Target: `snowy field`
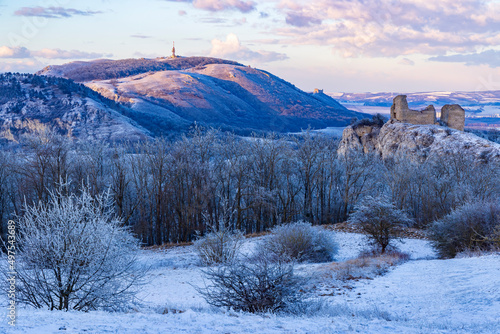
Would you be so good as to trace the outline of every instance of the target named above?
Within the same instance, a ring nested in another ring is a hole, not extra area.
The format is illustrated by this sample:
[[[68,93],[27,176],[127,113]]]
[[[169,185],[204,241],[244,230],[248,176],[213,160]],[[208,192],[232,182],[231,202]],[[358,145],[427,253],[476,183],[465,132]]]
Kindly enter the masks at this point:
[[[411,333],[500,333],[500,254],[447,260],[437,260],[433,251],[426,240],[407,239],[398,245],[401,250],[411,255],[411,260],[390,270],[384,275],[367,280],[351,281],[345,291],[327,294],[319,289],[314,302],[319,305],[318,310],[311,314],[300,316],[266,314],[257,315],[211,308],[197,292],[194,286],[203,286],[203,278],[192,246],[179,247],[163,251],[143,250],[141,256],[142,260],[150,265],[151,269],[140,294],[140,301],[132,311],[120,313],[110,313],[101,311],[88,313],[38,310],[30,308],[18,308],[16,328],[8,326],[4,310],[0,327],[0,333],[236,333]],[[367,246],[365,237],[359,234],[330,232],[341,248],[335,262],[340,262],[354,258]],[[298,266],[298,274],[314,277],[324,265],[308,264]],[[259,238],[245,240],[244,251],[250,252]],[[336,281],[321,283],[336,285]]]

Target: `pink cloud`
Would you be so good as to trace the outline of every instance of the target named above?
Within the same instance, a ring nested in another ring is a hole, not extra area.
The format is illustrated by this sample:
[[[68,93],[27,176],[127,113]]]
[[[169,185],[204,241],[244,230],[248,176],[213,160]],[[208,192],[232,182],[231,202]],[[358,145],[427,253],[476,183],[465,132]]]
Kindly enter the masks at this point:
[[[306,44],[329,45],[338,53],[347,57],[366,56],[376,57],[381,56],[396,56],[420,53],[434,55],[450,52],[472,52],[482,48],[500,45],[500,3],[492,0],[466,0],[462,1],[448,0],[437,1],[431,0],[403,0],[399,1],[387,0],[372,1],[358,0],[282,0],[277,7],[285,17],[288,26],[276,29],[275,33],[287,38],[289,44]]]
[[[173,2],[181,2],[190,3],[196,8],[215,12],[218,11],[233,10],[237,10],[241,12],[246,13],[254,10],[256,4],[254,1],[232,0],[166,0]]]
[[[84,11],[71,8],[55,7],[43,7],[39,6],[37,7],[24,7],[14,12],[14,15],[19,16],[35,16],[49,18],[66,18],[77,15],[84,16],[90,16],[96,14],[103,13],[99,11]]]
[[[233,59],[238,61],[245,60],[260,63],[264,63],[281,60],[284,60],[288,58],[286,54],[269,51],[260,50],[258,51],[253,51],[241,44],[237,36],[231,33],[232,34],[227,35],[225,42],[217,39],[212,40],[212,49],[209,56]]]
[[[32,51],[31,53],[33,56],[48,59],[96,59],[105,56],[101,53],[95,53],[76,50],[66,51],[68,50],[54,49],[50,49],[46,48],[38,51]]]
[[[31,56],[31,52],[27,49],[24,47],[15,47],[1,46],[0,49],[0,58],[28,58]]]
[[[288,13],[286,19],[286,23],[297,27],[308,27],[312,25],[314,25],[321,24],[321,20],[317,18],[295,13]]]
[[[32,51],[24,47],[16,47],[0,46],[0,58],[24,58],[24,59],[36,57],[48,59],[93,59],[100,58],[104,56],[111,56],[109,55],[105,55],[101,53],[95,53],[76,50],[70,50],[72,51],[57,49],[50,49],[46,48],[41,50],[36,51]]]

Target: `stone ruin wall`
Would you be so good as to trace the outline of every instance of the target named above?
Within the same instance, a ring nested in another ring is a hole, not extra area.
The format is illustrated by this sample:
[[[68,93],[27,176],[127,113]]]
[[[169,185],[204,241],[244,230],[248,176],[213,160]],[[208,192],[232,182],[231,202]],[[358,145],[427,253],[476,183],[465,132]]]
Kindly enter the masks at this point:
[[[391,119],[394,120],[406,123],[415,124],[435,124],[439,125],[436,118],[436,109],[431,105],[420,111],[409,109],[406,97],[405,95],[399,95],[394,98],[392,107],[391,108]],[[464,130],[465,116],[465,111],[457,104],[452,105],[446,105],[441,108],[441,121],[449,127],[455,129],[462,131]]]
[[[457,104],[451,105],[446,105],[442,107],[441,112],[441,121],[447,125],[448,127],[462,131],[464,131],[465,117],[465,111],[461,106]]]

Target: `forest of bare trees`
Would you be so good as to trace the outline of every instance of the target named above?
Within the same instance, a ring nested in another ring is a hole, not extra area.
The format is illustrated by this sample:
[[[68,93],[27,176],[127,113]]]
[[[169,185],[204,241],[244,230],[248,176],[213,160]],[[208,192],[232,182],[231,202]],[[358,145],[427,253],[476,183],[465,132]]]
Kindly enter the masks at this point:
[[[66,137],[62,137],[37,124],[17,143],[5,146],[0,153],[0,214],[3,223],[1,233],[5,234],[7,220],[22,214],[22,205],[48,201],[51,193],[61,182],[70,183],[69,191],[77,193],[84,184],[92,196],[96,196],[109,189],[115,203],[115,211],[145,245],[191,241],[196,238],[196,231],[204,232],[207,227],[222,223],[246,233],[262,232],[280,224],[302,220],[315,224],[328,224],[346,221],[354,206],[365,197],[385,195],[400,209],[406,211],[418,227],[423,228],[467,202],[499,198],[500,192],[500,166],[493,163],[476,163],[461,155],[429,158],[424,162],[416,162],[407,157],[400,156],[384,161],[375,156],[356,153],[337,155],[337,140],[307,133],[291,136],[273,135],[244,138],[214,130],[193,129],[190,134],[175,142],[159,139],[147,142],[122,144],[76,143]]]

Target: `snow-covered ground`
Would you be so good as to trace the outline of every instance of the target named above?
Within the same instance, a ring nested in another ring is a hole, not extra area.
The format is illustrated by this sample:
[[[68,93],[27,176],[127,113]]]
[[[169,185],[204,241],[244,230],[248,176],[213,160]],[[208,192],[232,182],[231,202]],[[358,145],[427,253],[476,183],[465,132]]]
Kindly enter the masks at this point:
[[[374,279],[350,282],[350,288],[342,294],[318,296],[318,302],[321,306],[316,313],[300,316],[264,314],[256,315],[210,308],[194,287],[203,285],[203,278],[192,246],[174,248],[164,251],[143,250],[141,258],[152,267],[139,296],[141,300],[133,311],[120,313],[96,312],[65,312],[17,308],[17,327],[11,328],[7,324],[5,307],[3,307],[0,333],[223,333],[393,333],[500,333],[500,254],[448,260],[437,260],[431,247],[426,240],[406,239],[397,246],[411,255],[411,260]],[[367,246],[365,237],[358,234],[335,232],[329,232],[341,247],[335,261],[339,262],[354,258]],[[314,275],[319,265],[300,265],[300,273]],[[245,240],[244,250],[250,252],[259,238]]]

